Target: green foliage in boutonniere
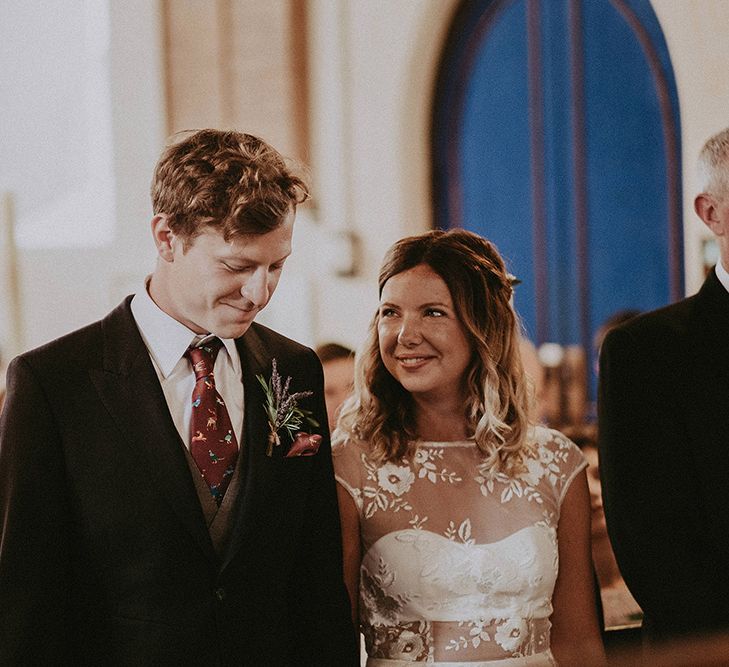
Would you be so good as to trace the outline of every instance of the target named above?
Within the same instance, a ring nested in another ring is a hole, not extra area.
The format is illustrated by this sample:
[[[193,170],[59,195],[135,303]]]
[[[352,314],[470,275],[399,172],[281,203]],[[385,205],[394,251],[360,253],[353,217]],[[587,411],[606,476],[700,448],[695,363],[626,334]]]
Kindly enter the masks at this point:
[[[272,454],[273,447],[281,444],[281,436],[283,432],[287,433],[292,442],[300,429],[304,421],[314,427],[319,427],[319,423],[312,417],[312,412],[298,407],[298,400],[313,395],[312,391],[297,392],[289,395],[290,376],[282,384],[282,379],[278,372],[275,357],[272,361],[272,372],[271,377],[267,382],[261,374],[256,376],[264,391],[266,398],[264,405],[270,430],[266,453],[269,458]]]

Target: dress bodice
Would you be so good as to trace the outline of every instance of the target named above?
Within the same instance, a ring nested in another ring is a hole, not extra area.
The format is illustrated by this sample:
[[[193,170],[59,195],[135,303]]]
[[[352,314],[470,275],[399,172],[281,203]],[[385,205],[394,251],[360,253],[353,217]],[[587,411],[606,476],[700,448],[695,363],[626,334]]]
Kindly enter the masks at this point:
[[[359,511],[363,555],[360,574],[360,619],[370,657],[428,662],[461,662],[493,660],[531,655],[548,650],[552,594],[558,571],[557,528],[561,503],[572,480],[586,464],[579,449],[559,432],[536,426],[532,433],[535,447],[520,469],[511,475],[489,472],[475,442],[419,442],[414,454],[397,462],[377,463],[370,458],[366,443],[350,442],[335,449],[334,465],[337,481],[350,493]]]

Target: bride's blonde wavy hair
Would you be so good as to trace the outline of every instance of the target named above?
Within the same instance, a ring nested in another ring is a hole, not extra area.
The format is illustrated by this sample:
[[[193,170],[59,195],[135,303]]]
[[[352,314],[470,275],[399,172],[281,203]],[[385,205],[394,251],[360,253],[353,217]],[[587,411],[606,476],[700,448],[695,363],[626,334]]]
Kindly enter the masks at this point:
[[[472,346],[472,359],[464,380],[468,392],[463,413],[466,423],[484,457],[484,463],[493,471],[510,472],[527,446],[527,439],[530,392],[523,370],[519,348],[520,325],[511,303],[512,279],[494,245],[476,234],[464,230],[436,231],[405,238],[394,244],[385,256],[379,277],[379,293],[391,277],[420,265],[427,265],[442,278],[449,290],[458,317]],[[379,350],[378,331],[379,309],[370,325],[367,337],[356,357],[354,391],[342,408],[333,439],[336,445],[353,439],[369,443],[371,457],[378,461],[397,460],[411,453],[418,439],[412,397],[385,368]]]

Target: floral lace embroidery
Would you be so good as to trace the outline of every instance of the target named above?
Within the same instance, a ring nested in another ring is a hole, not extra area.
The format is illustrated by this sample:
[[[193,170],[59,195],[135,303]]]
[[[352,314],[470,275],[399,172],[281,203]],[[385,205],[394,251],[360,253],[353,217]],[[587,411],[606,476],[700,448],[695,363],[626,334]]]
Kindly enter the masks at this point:
[[[444,532],[445,537],[452,541],[459,541],[464,544],[469,545],[474,545],[475,541],[471,535],[471,523],[470,519],[465,519],[460,525],[457,530],[453,521],[449,521],[449,526]]]
[[[492,472],[484,464],[477,466],[477,474],[474,478],[480,487],[481,493],[485,496],[494,493],[497,484],[503,486],[500,498],[502,503],[509,502],[513,497],[523,498],[543,505],[544,500],[541,494],[536,488],[544,477],[554,489],[561,487],[566,481],[566,473],[562,472],[560,464],[567,462],[569,454],[569,442],[563,438],[554,438],[554,432],[544,429],[536,429],[535,440],[536,447],[534,452],[529,452],[523,462],[524,469],[517,473],[513,477],[501,472]],[[549,442],[558,444],[555,452],[546,446]]]
[[[476,620],[459,622],[459,626],[469,628],[468,636],[462,635],[456,639],[451,639],[444,650],[456,652],[470,648],[478,648],[482,642],[495,642],[507,653],[512,657],[519,657],[533,653],[528,644],[538,644],[545,641],[546,637],[538,636],[535,643],[533,630],[528,619],[516,617],[504,619],[487,619],[482,617]]]
[[[394,582],[395,576],[384,560],[380,557],[377,573],[370,573],[365,567],[361,567],[360,602],[367,611],[370,618],[377,619],[382,623],[394,623],[403,607],[411,598],[406,595],[389,596],[386,591]]]
[[[526,620],[522,618],[511,618],[505,620],[496,627],[495,639],[504,650],[513,654],[521,647],[525,637],[529,635]]]
[[[410,489],[415,477],[409,466],[399,466],[389,462],[379,468],[368,460],[362,453],[362,460],[367,473],[367,479],[377,482],[377,486],[364,486],[363,493],[365,500],[364,510],[366,518],[370,518],[379,510],[385,511],[392,510],[396,512],[402,509],[412,510],[410,503],[401,496]]]
[[[419,530],[423,529],[423,526],[428,519],[428,517],[420,517],[417,513],[408,522],[410,526],[414,529]]]
[[[365,501],[364,508],[365,518],[370,518],[379,510],[386,511],[391,510],[395,512],[402,510],[412,511],[412,505],[403,497],[409,490],[416,479],[416,475],[407,459],[402,459],[402,466],[391,462],[384,463],[380,467],[368,459],[365,453],[361,453],[360,458],[365,468],[367,481],[376,482],[376,486],[372,485],[363,486],[362,494],[369,502]],[[414,462],[418,478],[425,478],[432,482],[443,481],[451,484],[461,482],[462,478],[455,473],[443,468],[438,473],[435,459],[443,459],[443,449],[428,450],[420,449],[415,453]]]
[[[500,498],[502,504],[508,502],[514,497],[524,497],[530,501],[534,501],[539,504],[543,504],[543,499],[539,491],[536,490],[534,482],[529,478],[528,473],[521,473],[516,477],[512,477],[500,472],[491,472],[484,464],[477,468],[478,475],[474,478],[480,487],[481,493],[485,496],[493,493],[497,483],[503,487]]]
[[[363,630],[369,657],[406,661],[433,662],[443,651],[459,653],[461,660],[498,659],[531,655],[549,648],[551,592],[557,572],[556,524],[562,495],[575,473],[583,464],[574,445],[559,433],[539,426],[531,433],[531,447],[525,451],[521,469],[510,475],[488,471],[471,445],[446,448],[426,443],[406,459],[378,464],[368,458],[366,449],[352,452],[349,478],[341,466],[339,474],[361,509],[366,544],[360,574],[360,606]],[[463,494],[444,489],[443,495],[433,495],[432,485],[462,485]],[[496,524],[483,520],[496,510]]]
[[[372,625],[365,627],[363,631],[368,655],[373,658],[381,658],[414,662],[433,662],[433,641],[431,624],[426,621],[419,621],[396,626]]]
[[[493,622],[483,618],[480,618],[476,620],[468,622],[460,622],[459,626],[469,625],[470,629],[468,638],[461,636],[457,639],[451,639],[448,645],[446,645],[445,650],[452,650],[457,651],[470,647],[477,648],[483,642],[491,641],[491,638],[485,626],[491,625]]]
[[[414,459],[415,465],[420,467],[418,474],[418,478],[426,478],[433,483],[437,481],[447,481],[451,483],[463,481],[455,472],[449,472],[444,468],[437,472],[436,459],[443,459],[443,448],[433,449],[420,448],[416,452]]]

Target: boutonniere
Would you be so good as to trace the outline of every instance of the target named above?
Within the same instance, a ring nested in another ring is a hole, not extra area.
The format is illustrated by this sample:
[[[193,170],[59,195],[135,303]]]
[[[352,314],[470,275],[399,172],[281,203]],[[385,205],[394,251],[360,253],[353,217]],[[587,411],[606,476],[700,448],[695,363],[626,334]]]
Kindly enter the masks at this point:
[[[287,377],[284,383],[278,372],[275,357],[272,361],[272,372],[270,378],[267,382],[261,374],[256,376],[264,391],[266,399],[264,406],[268,418],[269,432],[266,454],[272,457],[273,447],[280,445],[282,435],[287,434],[292,442],[302,441],[300,435],[304,435],[312,439],[318,437],[320,442],[321,436],[311,436],[307,434],[298,434],[304,421],[314,427],[318,428],[319,424],[312,416],[311,412],[298,406],[298,400],[313,395],[312,391],[295,392],[289,395],[289,389],[291,377]]]

